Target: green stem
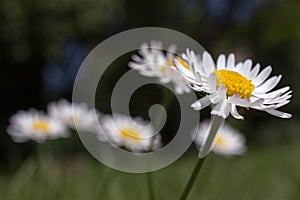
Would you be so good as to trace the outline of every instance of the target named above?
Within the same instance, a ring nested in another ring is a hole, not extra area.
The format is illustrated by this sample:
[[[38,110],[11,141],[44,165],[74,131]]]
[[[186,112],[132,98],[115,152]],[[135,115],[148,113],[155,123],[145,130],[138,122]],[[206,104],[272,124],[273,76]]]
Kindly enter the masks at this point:
[[[219,129],[223,126],[225,119],[221,117],[216,115],[212,115],[212,116],[209,129],[209,134],[208,134],[206,139],[204,142],[204,143],[200,149],[199,154],[199,158],[203,158],[203,157],[207,156],[207,155],[210,151],[216,135]]]
[[[206,139],[199,152],[199,158],[196,165],[188,182],[180,198],[180,200],[185,200],[188,196],[195,182],[198,175],[202,168],[204,162],[207,155],[210,151],[215,137],[218,131],[223,124],[225,120],[221,117],[219,116],[213,115],[210,123],[209,132]]]
[[[195,182],[199,173],[201,170],[206,157],[204,157],[199,159],[198,159],[193,171],[183,192],[181,195],[180,200],[186,200],[189,194],[192,189]]]

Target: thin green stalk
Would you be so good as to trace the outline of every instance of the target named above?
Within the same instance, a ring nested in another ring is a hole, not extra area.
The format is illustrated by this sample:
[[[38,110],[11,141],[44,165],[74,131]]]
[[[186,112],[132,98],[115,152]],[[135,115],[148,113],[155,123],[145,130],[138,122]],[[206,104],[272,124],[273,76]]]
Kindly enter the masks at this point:
[[[209,131],[209,133],[204,143],[200,149],[199,154],[199,158],[202,158],[206,156],[210,151],[214,140],[217,133],[220,128],[221,127],[223,126],[225,119],[219,116],[215,115],[213,115],[211,119]]]
[[[202,168],[204,162],[206,158],[207,157],[203,157],[203,158],[198,159],[193,171],[183,192],[181,195],[180,200],[186,200],[189,194],[193,187],[198,175]]]
[[[219,129],[223,124],[225,120],[221,117],[219,116],[213,115],[211,120],[209,129],[209,133],[206,139],[199,152],[199,158],[196,165],[188,182],[180,198],[180,200],[186,200],[195,182],[198,175],[202,168],[204,162],[207,155],[210,151],[215,137]]]

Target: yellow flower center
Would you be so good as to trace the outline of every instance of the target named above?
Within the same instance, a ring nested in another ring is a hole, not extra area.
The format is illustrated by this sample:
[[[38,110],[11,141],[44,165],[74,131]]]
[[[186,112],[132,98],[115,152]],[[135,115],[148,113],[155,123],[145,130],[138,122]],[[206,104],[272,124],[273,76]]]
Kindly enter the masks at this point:
[[[252,83],[251,80],[249,80],[245,77],[239,73],[234,71],[228,70],[215,70],[214,74],[215,73],[217,81],[217,89],[221,86],[225,86],[227,90],[227,96],[231,96],[235,94],[239,94],[241,98],[250,98],[255,87]]]
[[[217,136],[215,139],[215,144],[221,146],[223,146],[225,143],[225,139],[223,137]]]
[[[137,141],[141,139],[139,135],[136,130],[129,128],[125,128],[120,130],[121,136],[127,139],[131,139],[135,141]]]
[[[49,132],[51,128],[50,127],[49,123],[45,120],[35,120],[37,121],[33,122],[32,128],[37,131],[48,132]]]

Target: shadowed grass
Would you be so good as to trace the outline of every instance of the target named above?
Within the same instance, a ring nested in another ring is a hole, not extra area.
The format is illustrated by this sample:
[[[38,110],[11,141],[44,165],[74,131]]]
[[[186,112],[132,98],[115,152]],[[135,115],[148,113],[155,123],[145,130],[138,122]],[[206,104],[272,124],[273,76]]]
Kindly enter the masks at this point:
[[[9,200],[24,199],[24,200],[53,199],[71,200],[88,199],[131,200],[146,199],[148,194],[147,183],[143,174],[127,174],[110,169],[88,157],[82,156],[70,159],[62,163],[50,158],[43,160],[41,169],[36,170],[34,161],[28,160],[24,164],[15,175],[6,175],[2,174],[0,177],[0,189],[1,199]],[[299,157],[300,145],[292,145],[294,146],[272,147],[261,149],[250,148],[250,151],[243,158],[228,159],[217,156],[211,154],[206,161],[203,170],[198,178],[189,198],[190,199],[198,199],[213,200],[218,199],[227,200],[239,200],[262,199],[283,200],[281,199],[297,200],[300,195],[300,175],[299,171],[300,161]],[[168,167],[153,173],[153,181],[157,199],[159,200],[172,199],[178,199],[197,159],[197,154],[194,152],[183,157]],[[103,180],[109,169],[109,173],[114,175],[104,181]]]

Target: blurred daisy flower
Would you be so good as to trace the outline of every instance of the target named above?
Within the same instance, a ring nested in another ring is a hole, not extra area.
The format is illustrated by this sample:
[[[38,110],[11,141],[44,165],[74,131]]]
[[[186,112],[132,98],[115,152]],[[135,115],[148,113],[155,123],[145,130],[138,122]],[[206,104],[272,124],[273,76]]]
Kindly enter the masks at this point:
[[[230,157],[231,156],[244,154],[246,150],[247,149],[245,143],[246,141],[244,136],[235,129],[229,125],[225,124],[222,129],[219,130],[213,142],[212,151],[216,153],[217,154]],[[210,125],[209,121],[203,121],[199,126],[198,132],[195,138],[195,142],[198,148],[200,148],[203,143],[208,135],[209,131],[209,127]]]
[[[170,82],[174,83],[175,91],[178,94],[188,93],[191,91],[189,87],[187,82],[176,69],[173,60],[176,58],[178,62],[180,62],[185,68],[189,70],[190,68],[186,62],[181,58],[175,54],[176,50],[176,45],[170,45],[167,50],[165,55],[163,50],[163,46],[161,42],[157,41],[151,41],[149,46],[147,43],[142,44],[139,52],[140,56],[136,55],[133,55],[132,58],[133,61],[128,64],[130,68],[137,70],[141,74],[145,76],[154,77],[158,77],[161,83],[165,84]]]
[[[80,131],[86,131],[94,133],[94,132],[98,132],[98,119],[99,113],[93,109],[89,109],[89,107],[84,103],[71,103],[64,99],[62,99],[57,102],[53,102],[48,105],[48,112],[50,116],[59,120],[67,126],[73,129],[77,129],[76,128]]]
[[[133,152],[140,152],[158,149],[161,144],[161,138],[159,134],[153,136],[155,132],[152,126],[150,125],[140,117],[132,118],[126,115],[115,113],[111,115],[102,116],[101,121],[101,128],[105,135],[112,144],[121,147],[123,147]]]
[[[51,139],[64,138],[69,136],[69,133],[66,127],[58,120],[54,118],[48,116],[43,113],[32,109],[28,111],[20,111],[11,117],[9,126],[7,129],[8,134],[10,134],[15,142],[25,142],[29,140],[33,140],[41,143],[46,140]]]
[[[201,60],[197,57],[193,51],[187,50],[187,53],[182,56],[191,67],[191,70],[187,70],[180,60],[174,60],[176,67],[186,79],[194,90],[197,91],[206,93],[206,96],[193,103],[192,106],[195,110],[199,110],[213,104],[211,115],[212,114],[227,118],[229,114],[238,119],[244,119],[237,110],[237,106],[241,107],[257,109],[278,117],[285,118],[290,118],[291,114],[286,113],[276,110],[279,108],[289,103],[292,95],[289,86],[270,92],[279,82],[282,76],[281,75],[268,78],[272,70],[271,66],[266,67],[259,73],[261,65],[257,64],[252,68],[253,63],[252,60],[248,59],[243,62],[235,64],[235,58],[234,54],[230,54],[226,61],[226,56],[222,54],[217,58],[217,64],[215,64],[211,56],[208,52],[204,52]]]

